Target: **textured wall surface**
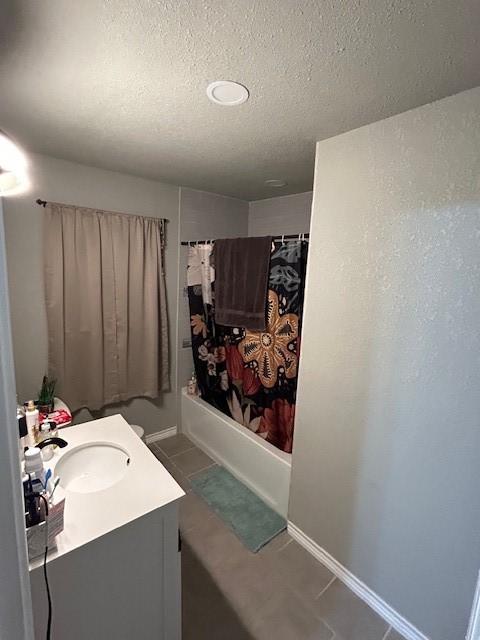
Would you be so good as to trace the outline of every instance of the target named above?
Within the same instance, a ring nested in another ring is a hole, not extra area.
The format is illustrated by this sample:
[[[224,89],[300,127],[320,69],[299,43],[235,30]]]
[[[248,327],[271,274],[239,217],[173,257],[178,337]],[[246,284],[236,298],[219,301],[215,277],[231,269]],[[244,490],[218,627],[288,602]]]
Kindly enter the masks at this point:
[[[290,183],[283,193],[298,193],[311,188],[315,142],[480,84],[480,53],[478,39],[480,4],[477,0],[365,0],[361,2],[305,0],[192,0],[140,0],[77,2],[70,0],[3,0],[0,7],[0,121],[2,128],[18,138],[30,150],[91,165],[252,200],[274,195],[264,184],[265,179],[282,178]],[[245,84],[250,90],[250,100],[238,108],[226,108],[208,102],[205,91],[209,81],[231,79]]]
[[[289,518],[422,631],[435,640],[462,640],[465,634],[480,562],[480,504],[478,499],[480,435],[480,87],[317,144],[311,247],[309,259]]]
[[[312,197],[312,191],[303,193],[266,199],[249,203],[248,235],[254,236],[305,233],[309,232],[310,224]]]
[[[19,399],[27,399],[36,396],[47,364],[47,332],[43,285],[42,240],[42,208],[35,204],[36,198],[128,213],[167,218],[166,279],[169,315],[171,367],[170,375],[172,390],[157,400],[135,399],[127,404],[114,405],[105,410],[105,414],[121,412],[130,423],[142,424],[148,434],[176,424],[176,330],[178,259],[178,188],[155,182],[33,154],[30,158],[31,189],[27,194],[5,199],[4,212],[16,377]],[[90,418],[88,411],[81,411],[79,420]]]

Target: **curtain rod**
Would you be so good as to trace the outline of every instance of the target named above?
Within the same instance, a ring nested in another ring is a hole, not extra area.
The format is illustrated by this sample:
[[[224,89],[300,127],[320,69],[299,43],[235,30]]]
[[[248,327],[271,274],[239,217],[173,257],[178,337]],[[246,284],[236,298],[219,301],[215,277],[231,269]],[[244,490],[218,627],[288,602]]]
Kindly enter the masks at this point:
[[[154,220],[159,220],[165,222],[169,222],[169,220],[165,218],[158,218],[151,216],[144,216],[140,214],[126,214],[121,212],[115,211],[109,211],[101,209],[94,209],[87,207],[80,207],[77,205],[66,205],[62,203],[49,203],[52,204],[59,204],[62,206],[68,206],[86,209],[105,211],[107,213],[111,213],[119,215],[135,215],[144,218]],[[38,198],[35,202],[39,205],[45,208],[48,203],[48,201]]]
[[[309,233],[302,233],[300,234],[286,234],[282,235],[272,236],[272,241],[294,240],[299,240],[303,239],[305,240],[309,240]],[[199,244],[207,244],[212,242],[215,240],[193,240],[191,241],[182,241],[181,244],[183,246],[189,246]]]

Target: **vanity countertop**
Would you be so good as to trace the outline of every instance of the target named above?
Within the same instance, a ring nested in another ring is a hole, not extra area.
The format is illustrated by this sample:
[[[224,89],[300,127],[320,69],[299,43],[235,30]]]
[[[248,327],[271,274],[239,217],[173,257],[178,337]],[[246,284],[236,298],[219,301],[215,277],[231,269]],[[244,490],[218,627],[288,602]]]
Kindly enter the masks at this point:
[[[91,493],[81,493],[65,490],[66,498],[64,520],[64,531],[56,537],[57,548],[50,551],[48,555],[49,562],[146,514],[181,498],[185,493],[164,467],[134,432],[123,417],[118,414],[66,428],[61,433],[61,437],[67,441],[69,445],[61,449],[57,448],[54,457],[45,465],[51,468],[55,477],[55,467],[62,458],[75,447],[86,444],[107,443],[120,447],[127,452],[130,459],[127,472],[116,484],[105,489]],[[42,565],[42,558],[37,558],[30,563],[30,570]]]

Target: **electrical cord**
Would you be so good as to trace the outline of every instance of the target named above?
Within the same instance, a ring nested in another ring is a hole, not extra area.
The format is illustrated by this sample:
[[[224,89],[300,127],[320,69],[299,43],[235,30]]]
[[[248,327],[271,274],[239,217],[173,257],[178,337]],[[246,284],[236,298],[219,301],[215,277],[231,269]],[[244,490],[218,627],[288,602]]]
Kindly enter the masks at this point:
[[[46,640],[51,640],[52,607],[52,603],[49,583],[48,579],[47,566],[48,542],[48,501],[43,494],[39,494],[39,497],[44,501],[45,505],[45,548],[43,566],[43,570],[47,596],[48,606],[48,614],[46,634]]]

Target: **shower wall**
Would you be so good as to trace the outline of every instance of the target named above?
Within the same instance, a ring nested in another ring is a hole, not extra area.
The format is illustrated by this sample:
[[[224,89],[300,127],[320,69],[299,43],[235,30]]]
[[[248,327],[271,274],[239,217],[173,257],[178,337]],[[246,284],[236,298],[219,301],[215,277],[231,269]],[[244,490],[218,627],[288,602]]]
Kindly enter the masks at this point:
[[[247,201],[202,191],[181,187],[180,191],[179,208],[179,237],[181,241],[199,240],[243,236],[248,235],[248,226],[249,206]],[[191,375],[193,368],[193,362],[190,343],[190,319],[188,305],[186,271],[188,247],[180,245],[179,266],[178,325],[177,346],[177,385],[178,389],[184,386]],[[178,399],[180,411],[180,393]]]
[[[213,239],[218,238],[233,238],[239,236],[277,235],[295,233],[308,233],[310,226],[310,215],[312,203],[312,191],[251,202],[207,192],[180,187],[180,222],[179,227],[180,241]],[[186,290],[187,282],[186,275],[188,247],[180,247],[180,267],[179,278],[177,360],[178,364],[177,379],[178,389],[185,385],[193,370],[193,363],[190,345],[190,318],[188,310],[188,300]]]
[[[305,233],[309,232],[313,191],[296,194],[249,202],[248,236],[255,236]]]
[[[180,191],[179,210],[180,214],[179,231],[180,241],[211,239],[227,237],[289,234],[309,232],[312,196],[312,192],[308,192],[286,196],[280,196],[259,201],[249,202],[229,197],[182,187]],[[188,247],[180,246],[179,265],[178,327],[177,346],[177,385],[179,389],[185,385],[193,370],[193,362],[190,344],[190,321],[187,292],[186,271]]]

